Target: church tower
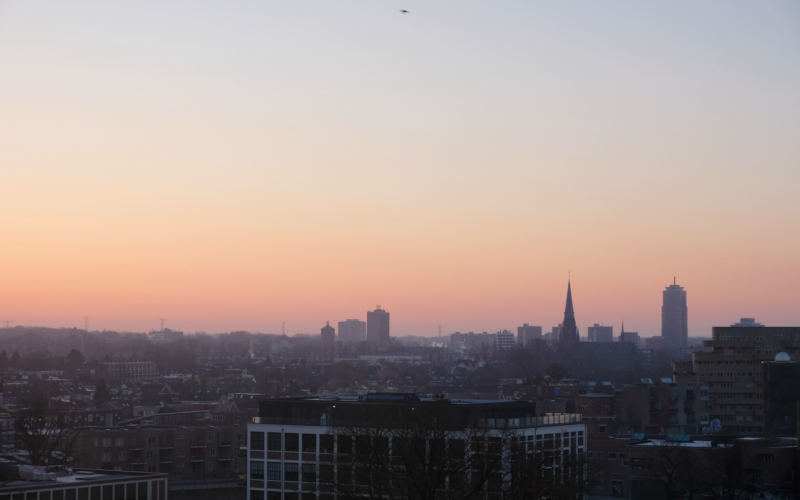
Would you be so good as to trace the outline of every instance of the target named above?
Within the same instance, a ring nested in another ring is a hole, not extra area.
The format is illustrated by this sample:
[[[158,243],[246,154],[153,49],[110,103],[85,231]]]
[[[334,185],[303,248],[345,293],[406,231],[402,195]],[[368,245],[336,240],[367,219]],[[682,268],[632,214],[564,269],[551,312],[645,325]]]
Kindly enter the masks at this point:
[[[566,306],[564,316],[563,325],[560,332],[559,343],[561,346],[568,347],[578,343],[580,340],[574,313],[573,302],[571,290],[571,282],[568,280],[568,286]]]

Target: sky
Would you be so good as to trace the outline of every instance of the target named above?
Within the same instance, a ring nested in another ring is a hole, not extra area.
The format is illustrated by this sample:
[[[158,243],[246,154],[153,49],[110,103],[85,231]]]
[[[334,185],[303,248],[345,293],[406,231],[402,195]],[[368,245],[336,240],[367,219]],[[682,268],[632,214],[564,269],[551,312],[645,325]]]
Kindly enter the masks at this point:
[[[800,325],[800,3],[794,1],[535,1],[413,0],[265,1],[141,0],[136,2],[0,0],[0,318],[14,325],[82,327],[88,315],[91,329],[147,331],[160,325],[191,332],[247,331],[305,333],[350,318],[364,319],[377,304],[390,312],[394,336],[508,329],[527,323],[550,329],[562,320],[568,277],[572,282],[577,321],[583,335],[591,324],[624,325],[644,336],[660,335],[661,293],[675,278],[688,292],[690,336],[709,336],[710,328],[750,317],[770,326]]]

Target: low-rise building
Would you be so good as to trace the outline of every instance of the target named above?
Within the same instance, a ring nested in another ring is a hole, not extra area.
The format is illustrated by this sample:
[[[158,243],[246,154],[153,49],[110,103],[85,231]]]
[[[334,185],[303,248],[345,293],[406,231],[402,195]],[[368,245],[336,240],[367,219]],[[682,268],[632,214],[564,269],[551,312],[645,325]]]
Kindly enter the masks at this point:
[[[18,469],[18,478],[5,481],[0,485],[0,499],[29,499],[112,499],[167,500],[168,479],[166,474],[144,472],[118,471],[78,468],[71,469],[63,466],[51,466],[47,467],[20,465]]]

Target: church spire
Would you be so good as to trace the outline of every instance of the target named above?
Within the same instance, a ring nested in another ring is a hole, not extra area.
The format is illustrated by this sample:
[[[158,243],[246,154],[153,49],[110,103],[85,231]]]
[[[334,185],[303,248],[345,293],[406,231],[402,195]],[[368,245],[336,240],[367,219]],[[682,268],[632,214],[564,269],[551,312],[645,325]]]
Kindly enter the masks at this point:
[[[579,338],[577,328],[574,311],[573,301],[571,289],[571,280],[568,280],[568,286],[567,297],[563,323],[560,335],[560,342],[564,345],[570,345],[579,342]]]

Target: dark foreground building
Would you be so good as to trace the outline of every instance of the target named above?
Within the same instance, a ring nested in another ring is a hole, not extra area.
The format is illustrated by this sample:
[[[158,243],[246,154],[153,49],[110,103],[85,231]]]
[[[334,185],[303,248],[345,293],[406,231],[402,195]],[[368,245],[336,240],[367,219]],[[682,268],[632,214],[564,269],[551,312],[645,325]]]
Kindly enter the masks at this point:
[[[126,499],[145,500],[167,500],[167,474],[138,472],[83,469],[72,469],[62,466],[41,467],[37,466],[18,466],[16,471],[3,466],[3,474],[14,474],[17,478],[0,482],[0,499],[72,500]]]
[[[506,498],[536,498],[569,487],[580,489],[585,472],[580,464],[585,451],[585,426],[577,414],[536,416],[535,403],[497,400],[422,400],[415,394],[376,393],[348,399],[325,399],[311,398],[264,400],[260,402],[260,416],[249,426],[248,500],[329,500],[362,496],[382,498],[391,492],[393,498],[463,498],[463,492],[474,489],[501,494]],[[546,469],[562,471],[550,476],[550,483],[538,476],[537,482],[523,483],[532,472]]]

